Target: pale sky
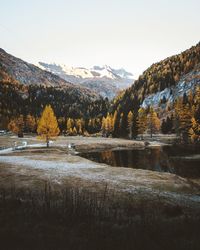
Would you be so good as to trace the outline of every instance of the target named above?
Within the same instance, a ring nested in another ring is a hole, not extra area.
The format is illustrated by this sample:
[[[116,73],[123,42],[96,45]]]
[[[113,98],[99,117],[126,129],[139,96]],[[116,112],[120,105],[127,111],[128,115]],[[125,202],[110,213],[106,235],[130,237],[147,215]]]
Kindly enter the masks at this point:
[[[63,63],[70,66],[78,66],[91,67],[94,65],[102,65],[106,64],[115,68],[124,68],[133,73],[135,78],[153,63],[172,55],[180,52],[194,45],[200,41],[200,0],[0,0],[0,47],[4,49],[9,53],[14,55],[29,62],[34,63],[41,61],[49,63]]]

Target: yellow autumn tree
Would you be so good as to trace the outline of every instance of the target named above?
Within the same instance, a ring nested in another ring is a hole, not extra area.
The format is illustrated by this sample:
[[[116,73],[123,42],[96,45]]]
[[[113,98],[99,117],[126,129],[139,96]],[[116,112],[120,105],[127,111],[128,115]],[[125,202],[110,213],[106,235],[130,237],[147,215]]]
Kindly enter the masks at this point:
[[[134,118],[133,113],[132,111],[129,111],[127,118],[128,128],[128,135],[130,139],[132,139],[132,135],[133,121],[133,116]]]
[[[182,108],[179,113],[179,128],[181,136],[181,138],[183,141],[184,142],[188,142],[188,141],[190,134],[191,130],[189,133],[189,131],[192,126],[192,116],[193,118],[192,110],[188,104],[184,105],[183,104]]]
[[[76,136],[77,134],[77,130],[75,126],[72,131],[73,135]]]
[[[36,130],[36,120],[34,116],[31,116],[30,114],[28,115],[27,115],[25,123],[26,124],[26,128],[28,132],[35,132]]]
[[[76,124],[77,132],[80,136],[81,135],[83,131],[82,127],[82,123],[81,119],[77,119],[75,123]]]
[[[23,137],[24,127],[24,122],[23,115],[20,115],[20,116],[10,121],[10,123],[8,125],[8,129],[14,133],[18,135],[18,137]]]
[[[70,135],[72,134],[73,124],[73,119],[69,118],[67,120],[67,134]]]
[[[150,109],[148,117],[148,127],[150,131],[151,139],[152,137],[152,135],[160,130],[160,120],[157,115],[158,114],[154,111],[153,107],[150,107]]]
[[[108,136],[112,134],[114,128],[113,123],[113,117],[112,115],[108,113],[106,117],[107,118],[103,117],[101,126],[102,134],[106,136]]]
[[[45,139],[46,143],[47,143],[47,147],[49,147],[49,140],[53,138],[57,137],[60,131],[59,129],[57,120],[53,110],[50,105],[46,105],[46,106],[39,121],[38,125],[37,132],[39,136],[39,138],[44,139]]]
[[[106,130],[106,118],[104,117],[103,116],[101,128],[103,136],[105,134]]]
[[[146,112],[144,108],[140,108],[138,111],[138,118],[137,122],[138,128],[138,135],[139,133],[141,135],[141,139],[143,139],[143,135],[145,132],[147,128],[147,116]]]

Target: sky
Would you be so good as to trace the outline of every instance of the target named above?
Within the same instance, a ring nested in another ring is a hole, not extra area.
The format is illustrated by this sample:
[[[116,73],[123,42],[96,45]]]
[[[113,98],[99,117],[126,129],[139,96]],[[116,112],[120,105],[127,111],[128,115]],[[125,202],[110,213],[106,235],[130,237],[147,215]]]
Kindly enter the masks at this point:
[[[0,47],[9,53],[26,61],[33,63],[40,61],[50,63],[63,63],[70,66],[74,66],[91,67],[95,65],[108,65],[114,68],[124,68],[133,73],[134,79],[153,63],[157,62],[167,57],[185,50],[196,44],[200,41],[200,0],[0,0]]]

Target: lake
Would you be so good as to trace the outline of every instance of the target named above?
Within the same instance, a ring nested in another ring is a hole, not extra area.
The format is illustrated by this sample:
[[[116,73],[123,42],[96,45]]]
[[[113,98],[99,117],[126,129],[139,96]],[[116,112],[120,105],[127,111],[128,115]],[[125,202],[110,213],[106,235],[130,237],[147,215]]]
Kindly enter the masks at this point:
[[[187,147],[187,148],[176,146],[164,146],[160,147],[148,148],[142,149],[120,150],[110,150],[95,152],[82,153],[79,155],[88,159],[96,162],[103,163],[113,166],[130,168],[139,169],[143,169],[155,171],[164,172],[174,173],[180,176],[188,178],[200,178],[200,149],[196,149]]]

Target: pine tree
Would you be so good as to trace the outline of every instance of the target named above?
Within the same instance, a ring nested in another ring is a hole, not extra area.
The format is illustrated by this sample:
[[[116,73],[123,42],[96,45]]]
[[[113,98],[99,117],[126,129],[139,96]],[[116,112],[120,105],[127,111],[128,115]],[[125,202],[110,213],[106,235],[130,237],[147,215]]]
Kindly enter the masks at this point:
[[[57,120],[53,110],[50,105],[46,105],[46,106],[39,121],[37,131],[38,134],[41,139],[45,139],[46,143],[47,143],[47,147],[49,147],[49,141],[51,138],[55,138],[59,133],[60,131],[59,129]]]

